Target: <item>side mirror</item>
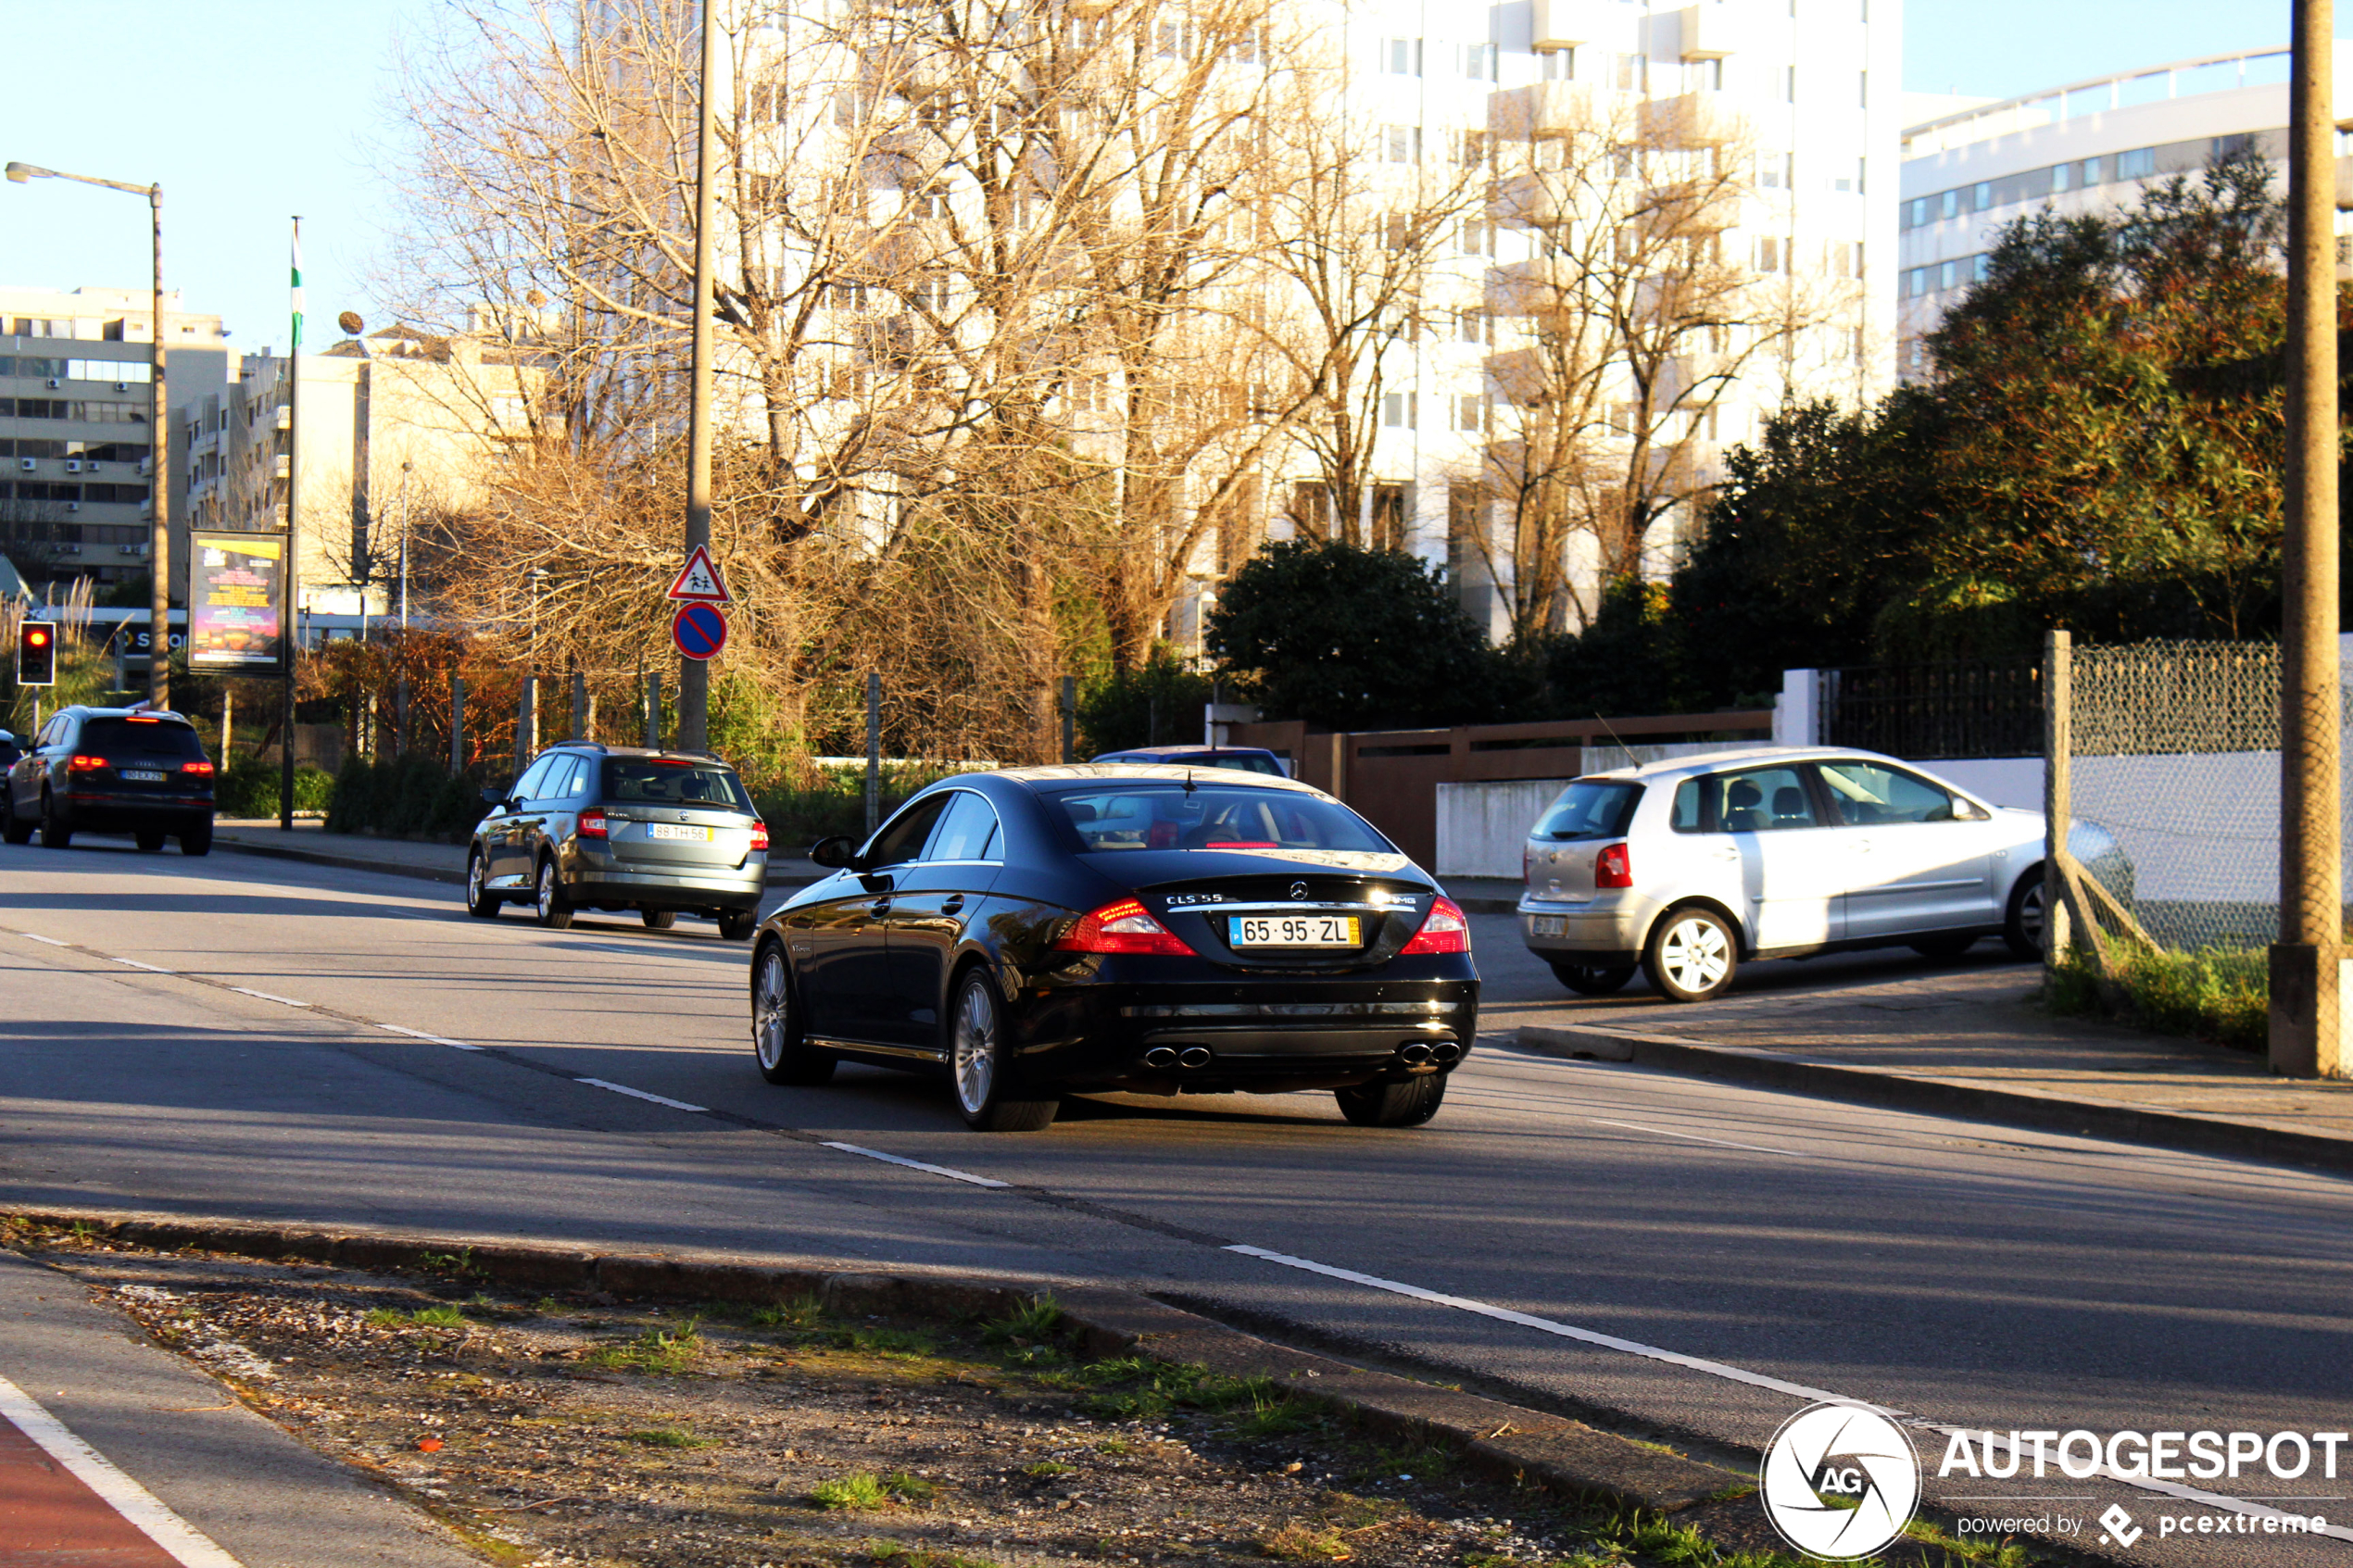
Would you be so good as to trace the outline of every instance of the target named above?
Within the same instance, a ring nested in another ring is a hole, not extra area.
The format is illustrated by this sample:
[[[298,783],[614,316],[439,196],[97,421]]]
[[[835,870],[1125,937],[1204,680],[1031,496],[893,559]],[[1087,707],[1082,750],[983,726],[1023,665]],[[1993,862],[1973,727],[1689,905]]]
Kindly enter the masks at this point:
[[[856,843],[846,835],[830,835],[817,841],[810,849],[809,858],[816,865],[830,869],[841,869],[850,867],[855,858]]]
[[[505,788],[486,786],[480,790],[481,797],[485,806],[495,809],[503,808],[507,803],[508,797]]]

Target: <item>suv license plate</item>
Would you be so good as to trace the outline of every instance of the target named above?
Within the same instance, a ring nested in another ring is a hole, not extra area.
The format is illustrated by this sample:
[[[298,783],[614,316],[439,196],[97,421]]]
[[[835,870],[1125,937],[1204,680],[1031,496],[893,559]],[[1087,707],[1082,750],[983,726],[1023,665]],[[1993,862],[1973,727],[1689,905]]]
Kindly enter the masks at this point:
[[[1357,916],[1289,915],[1266,917],[1229,917],[1229,945],[1234,947],[1355,947],[1361,945]]]
[[[1537,916],[1531,918],[1531,934],[1538,936],[1558,936],[1563,935],[1565,922],[1562,916]]]
[[[648,837],[655,839],[680,840],[698,842],[710,842],[712,832],[709,827],[658,823],[648,825]]]
[[[166,775],[161,771],[150,770],[126,769],[120,771],[120,776],[126,781],[136,782],[159,783],[164,782]]]

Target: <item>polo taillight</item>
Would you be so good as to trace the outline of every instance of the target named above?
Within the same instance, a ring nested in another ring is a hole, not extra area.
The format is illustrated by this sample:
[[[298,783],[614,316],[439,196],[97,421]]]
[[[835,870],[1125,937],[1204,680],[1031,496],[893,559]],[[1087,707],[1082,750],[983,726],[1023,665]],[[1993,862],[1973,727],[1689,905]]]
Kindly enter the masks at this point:
[[[1443,896],[1435,898],[1420,928],[1401,950],[1400,956],[1467,953],[1470,947],[1469,932],[1466,919],[1459,906]]]
[[[576,830],[578,836],[601,839],[610,837],[609,820],[603,809],[591,808],[583,811],[578,815]]]
[[[1155,920],[1136,898],[1130,897],[1107,904],[1085,914],[1055,945],[1058,950],[1082,953],[1190,956],[1195,950]]]
[[[1595,884],[1597,888],[1629,888],[1633,886],[1629,846],[1622,842],[1605,847],[1597,855],[1594,867]]]

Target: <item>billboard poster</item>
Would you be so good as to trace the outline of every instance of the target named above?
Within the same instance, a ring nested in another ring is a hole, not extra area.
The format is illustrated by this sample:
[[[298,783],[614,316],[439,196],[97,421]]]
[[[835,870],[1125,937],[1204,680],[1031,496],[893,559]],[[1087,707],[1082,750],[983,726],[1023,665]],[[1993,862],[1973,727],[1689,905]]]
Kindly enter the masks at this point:
[[[189,661],[193,669],[233,672],[274,672],[283,670],[285,642],[283,605],[286,541],[283,535],[238,533],[196,533],[192,537],[193,570],[190,585]]]

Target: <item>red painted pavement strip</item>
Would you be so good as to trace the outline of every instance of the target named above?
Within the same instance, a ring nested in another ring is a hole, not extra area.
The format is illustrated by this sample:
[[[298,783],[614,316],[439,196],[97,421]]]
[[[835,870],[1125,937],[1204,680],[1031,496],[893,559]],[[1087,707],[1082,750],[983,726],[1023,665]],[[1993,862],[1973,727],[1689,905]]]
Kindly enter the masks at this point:
[[[7,1568],[179,1568],[178,1562],[7,1420],[0,1418],[0,1564]]]

